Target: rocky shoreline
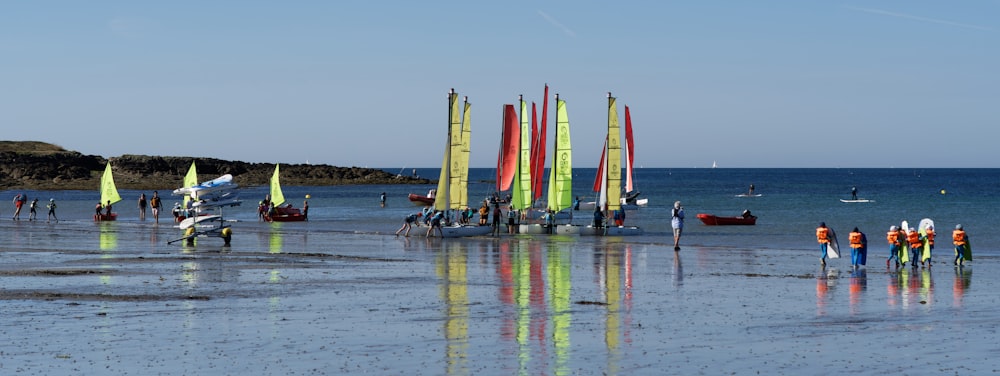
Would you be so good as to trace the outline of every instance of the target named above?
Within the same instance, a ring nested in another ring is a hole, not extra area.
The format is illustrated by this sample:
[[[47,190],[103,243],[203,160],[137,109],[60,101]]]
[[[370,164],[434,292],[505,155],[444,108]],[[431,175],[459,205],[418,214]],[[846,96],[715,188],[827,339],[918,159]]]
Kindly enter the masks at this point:
[[[66,150],[59,146],[42,142],[30,141],[0,141],[0,189],[63,190],[79,190],[96,189],[107,162],[111,161],[117,187],[124,189],[165,189],[177,187],[193,161],[195,161],[200,179],[207,180],[225,174],[232,174],[235,181],[244,186],[267,185],[274,170],[274,163],[253,163],[207,158],[167,156],[125,155],[107,158]],[[281,163],[282,184],[288,186],[315,186],[377,184],[430,184],[434,182],[428,179],[397,175],[380,169],[352,167],[341,167],[318,164],[287,164]]]

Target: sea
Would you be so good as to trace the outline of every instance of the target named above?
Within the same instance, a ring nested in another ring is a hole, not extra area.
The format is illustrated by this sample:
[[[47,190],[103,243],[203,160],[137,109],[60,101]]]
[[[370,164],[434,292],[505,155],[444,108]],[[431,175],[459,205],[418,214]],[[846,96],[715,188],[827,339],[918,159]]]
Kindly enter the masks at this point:
[[[672,237],[670,210],[676,200],[681,202],[686,214],[683,244],[768,249],[815,248],[814,229],[823,221],[843,238],[856,227],[878,245],[890,226],[906,221],[913,227],[923,218],[932,218],[939,233],[946,236],[958,223],[964,226],[972,241],[983,246],[976,252],[993,252],[990,245],[1000,243],[1000,233],[988,226],[1000,213],[1000,169],[832,168],[795,169],[791,168],[640,168],[635,170],[634,189],[650,201],[648,205],[627,213],[626,224],[641,227],[645,233],[634,241],[655,242]],[[286,201],[298,207],[309,201],[311,229],[365,233],[391,233],[397,229],[406,215],[421,210],[407,199],[408,193],[425,194],[436,185],[343,185],[316,187],[283,186]],[[89,223],[100,192],[91,190],[47,191],[5,191],[0,193],[11,198],[19,192],[40,199],[39,215],[45,217],[44,204],[52,197],[58,202],[57,216],[68,224],[79,221]],[[255,222],[257,204],[268,192],[267,186],[244,186],[239,191],[244,204],[223,213],[228,220]],[[473,209],[495,191],[495,169],[473,168],[470,172],[469,196]],[[756,226],[704,226],[695,216],[700,213],[728,216],[739,216],[746,209],[758,217]],[[596,168],[574,169],[574,195],[585,201],[594,201],[596,193],[592,190]],[[123,200],[114,206],[123,222],[138,221],[137,199],[141,193],[151,196],[152,192],[121,189]],[[159,193],[168,209],[180,198],[169,193],[176,187],[164,187]],[[405,169],[407,173],[436,179],[439,169]],[[573,223],[588,224],[593,216],[591,212],[575,211]],[[840,199],[850,199],[852,186],[858,189],[858,197],[871,200],[867,203],[843,203]],[[759,197],[737,197],[746,193],[752,183]],[[379,197],[383,191],[387,196],[386,207],[379,207]],[[12,215],[11,205],[6,208],[0,207],[0,215]],[[385,168],[394,173],[402,170]]]
[[[1000,169],[829,168],[819,169],[747,168],[639,168],[635,172],[634,186],[650,204],[627,213],[626,224],[643,228],[642,236],[594,237],[506,235],[496,238],[437,239],[424,237],[425,226],[413,230],[409,237],[393,236],[406,215],[421,210],[406,198],[409,193],[424,194],[435,185],[351,185],[320,187],[283,186],[287,201],[297,207],[309,200],[309,222],[264,224],[257,219],[256,205],[268,192],[267,186],[243,186],[238,190],[245,203],[222,213],[234,231],[231,247],[214,238],[197,239],[197,244],[169,243],[183,235],[165,212],[159,224],[138,220],[137,198],[153,191],[119,190],[124,200],[114,206],[120,220],[95,224],[91,218],[99,190],[0,192],[11,200],[18,192],[39,199],[38,221],[12,220],[13,204],[0,205],[0,325],[0,374],[51,375],[112,374],[250,374],[273,375],[373,374],[484,375],[537,374],[710,374],[985,374],[1000,371],[999,347],[995,339],[1000,280],[992,270],[1000,234],[989,226],[1000,214]],[[939,234],[932,267],[886,268],[885,231],[905,220],[914,225],[924,218],[933,219]],[[821,221],[836,231],[846,252],[846,234],[856,227],[869,235],[869,265],[855,270],[846,257],[820,266],[814,230]],[[962,268],[951,266],[950,229],[963,224],[973,245],[974,261]],[[494,193],[495,170],[483,168],[470,170],[470,196],[476,202]],[[747,209],[759,218],[755,226],[705,226],[696,218],[698,212],[735,217]],[[673,252],[669,210],[677,200],[685,207],[686,219],[680,252]],[[595,169],[574,169],[574,194],[591,201]],[[46,223],[44,204],[56,199],[59,223]],[[166,186],[159,193],[168,207],[181,200]],[[844,203],[854,186],[867,203]],[[436,178],[438,169],[408,169],[404,172]],[[585,225],[592,215],[580,210],[572,222]],[[741,197],[752,183],[759,197]],[[382,191],[388,196],[384,208],[378,201]]]

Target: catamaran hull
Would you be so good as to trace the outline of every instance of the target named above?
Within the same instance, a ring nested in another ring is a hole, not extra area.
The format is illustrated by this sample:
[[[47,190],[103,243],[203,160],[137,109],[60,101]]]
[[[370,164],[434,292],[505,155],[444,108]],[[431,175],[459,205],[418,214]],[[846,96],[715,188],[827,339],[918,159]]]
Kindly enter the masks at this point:
[[[470,237],[473,236],[484,236],[491,233],[492,227],[490,226],[481,226],[472,225],[468,226],[456,226],[442,227],[441,230],[444,238]]]
[[[581,232],[581,226],[571,225],[557,225],[555,228],[555,234],[560,235],[579,235]]]
[[[599,228],[591,226],[587,226],[580,229],[580,236],[628,236],[641,235],[643,232],[641,228],[632,226],[616,226]]]

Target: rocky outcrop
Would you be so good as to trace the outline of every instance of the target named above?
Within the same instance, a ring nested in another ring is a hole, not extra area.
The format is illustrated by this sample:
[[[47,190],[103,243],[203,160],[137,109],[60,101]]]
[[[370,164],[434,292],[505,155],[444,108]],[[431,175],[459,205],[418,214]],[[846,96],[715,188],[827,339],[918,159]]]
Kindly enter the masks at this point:
[[[117,187],[124,189],[176,189],[194,160],[200,180],[208,180],[224,174],[232,174],[237,183],[244,186],[267,185],[274,170],[274,164],[231,161],[210,158],[127,155],[106,159],[100,156],[86,155],[50,144],[30,141],[0,141],[0,189],[29,189],[48,190],[71,189],[95,189],[107,163],[111,161]],[[281,164],[281,180],[283,186],[316,186],[366,184],[431,184],[431,180],[398,175],[379,169],[306,164]]]

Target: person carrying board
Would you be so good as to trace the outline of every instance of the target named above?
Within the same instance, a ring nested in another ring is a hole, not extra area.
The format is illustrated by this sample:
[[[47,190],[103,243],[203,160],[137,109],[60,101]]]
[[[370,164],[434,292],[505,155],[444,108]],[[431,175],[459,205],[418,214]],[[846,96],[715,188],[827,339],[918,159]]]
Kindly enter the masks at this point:
[[[961,267],[966,259],[966,253],[972,253],[967,250],[969,239],[961,224],[957,224],[953,233],[953,243],[955,246],[955,252],[956,254],[954,264]]]
[[[816,230],[816,234],[817,240],[820,246],[821,254],[821,265],[825,266],[826,264],[825,260],[826,260],[828,248],[830,243],[829,234],[829,230],[825,224],[825,222],[821,222]]]
[[[898,269],[899,265],[899,260],[898,255],[900,246],[899,233],[896,226],[891,226],[887,234],[886,238],[888,243],[889,249],[889,256],[886,261],[886,267],[889,268],[890,262],[893,258],[896,258],[896,262],[895,264]]]

